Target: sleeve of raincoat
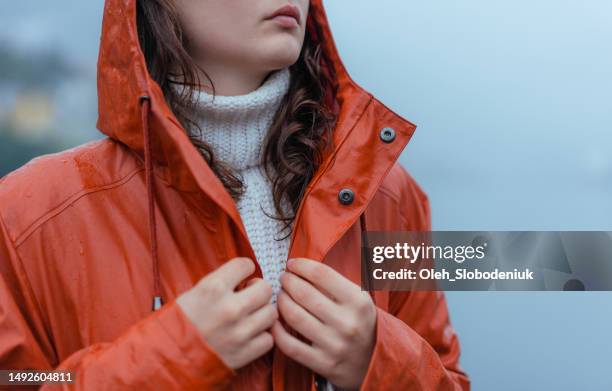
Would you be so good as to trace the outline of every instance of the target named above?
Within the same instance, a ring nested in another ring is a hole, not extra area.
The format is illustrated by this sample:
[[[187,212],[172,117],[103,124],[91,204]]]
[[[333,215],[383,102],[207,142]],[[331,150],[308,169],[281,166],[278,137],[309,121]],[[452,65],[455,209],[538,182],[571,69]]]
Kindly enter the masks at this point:
[[[17,252],[10,240],[4,224],[0,217],[0,369],[11,369],[68,370],[73,372],[74,384],[65,384],[66,388],[81,390],[106,389],[120,390],[149,389],[211,390],[226,388],[234,373],[208,345],[195,326],[186,316],[174,300],[134,325],[113,341],[97,343],[77,351],[58,364],[52,342],[28,283]],[[48,386],[44,385],[40,389],[45,390]],[[52,389],[59,389],[54,384]]]
[[[450,323],[446,302],[443,292],[430,291],[410,292],[391,291],[389,294],[388,313],[377,306],[376,342],[368,369],[361,390],[368,391],[395,390],[468,391],[470,387],[469,379],[459,366],[460,347],[457,336]],[[408,184],[401,204],[402,212],[406,217],[403,224],[405,231],[431,231],[430,207],[427,197],[410,177],[404,171]]]

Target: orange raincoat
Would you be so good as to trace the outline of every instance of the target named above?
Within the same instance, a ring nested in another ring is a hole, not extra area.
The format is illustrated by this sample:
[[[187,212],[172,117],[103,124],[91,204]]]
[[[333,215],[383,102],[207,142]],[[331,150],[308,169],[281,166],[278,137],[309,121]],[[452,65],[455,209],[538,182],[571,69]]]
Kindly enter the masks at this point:
[[[240,255],[256,259],[235,203],[193,145],[164,100],[162,91],[149,75],[137,37],[135,0],[106,0],[98,68],[99,116],[97,126],[107,137],[70,150],[37,158],[0,180],[0,369],[68,369],[74,371],[76,390],[164,389],[203,390],[228,388],[236,390],[314,390],[314,374],[276,349],[238,371],[228,368],[176,304],[175,298],[229,259]],[[339,118],[334,133],[334,146],[310,183],[298,211],[288,257],[306,257],[326,263],[359,285],[360,281],[360,243],[362,230],[430,230],[429,204],[424,193],[396,161],[412,135],[416,126],[393,112],[351,79],[338,56],[321,0],[312,0],[308,28],[334,70]],[[451,325],[442,292],[373,292],[377,310],[376,343],[362,390],[469,390],[469,381],[458,365],[460,345]],[[165,303],[158,311],[151,311],[152,297],[161,296]]]

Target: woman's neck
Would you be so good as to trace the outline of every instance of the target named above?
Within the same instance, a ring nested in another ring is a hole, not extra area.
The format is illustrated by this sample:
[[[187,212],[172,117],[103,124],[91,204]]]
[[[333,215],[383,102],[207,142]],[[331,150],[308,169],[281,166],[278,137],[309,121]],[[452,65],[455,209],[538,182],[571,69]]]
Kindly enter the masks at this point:
[[[245,95],[257,89],[264,81],[271,71],[265,71],[259,72],[237,66],[228,66],[225,64],[202,64],[202,68],[206,70],[206,74],[213,80],[215,94],[219,96],[234,96]],[[202,72],[199,76],[202,86],[202,90],[210,94],[213,94],[213,89],[207,77]]]

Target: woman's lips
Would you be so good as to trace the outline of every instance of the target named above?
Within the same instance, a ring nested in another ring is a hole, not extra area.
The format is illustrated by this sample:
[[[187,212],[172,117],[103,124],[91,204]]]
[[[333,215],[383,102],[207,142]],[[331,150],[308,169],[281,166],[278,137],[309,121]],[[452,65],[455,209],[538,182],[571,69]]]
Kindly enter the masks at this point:
[[[270,16],[266,19],[273,21],[282,27],[290,29],[296,28],[299,26],[299,22],[301,15],[301,11],[297,6],[290,4],[286,4],[286,5],[278,9]]]
[[[269,20],[273,21],[279,25],[284,28],[290,29],[297,28],[299,25],[297,20],[293,17],[285,15],[280,15],[272,18]]]

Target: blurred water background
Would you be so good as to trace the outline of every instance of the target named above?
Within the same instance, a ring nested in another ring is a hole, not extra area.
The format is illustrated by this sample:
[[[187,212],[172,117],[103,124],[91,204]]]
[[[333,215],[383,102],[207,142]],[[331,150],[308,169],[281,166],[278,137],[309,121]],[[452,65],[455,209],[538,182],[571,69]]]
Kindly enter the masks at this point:
[[[336,0],[326,2],[337,45],[353,78],[404,117],[419,125],[416,133],[400,159],[430,196],[435,230],[612,230],[612,3],[608,0],[474,0],[429,2],[386,0]],[[65,149],[102,136],[95,129],[97,103],[95,74],[103,1],[32,0],[21,2],[4,2],[0,9],[0,177],[38,155]],[[450,292],[448,296],[452,320],[460,335],[463,348],[462,364],[472,378],[474,390],[612,390],[610,325],[612,321],[612,295],[605,293],[532,293]]]

